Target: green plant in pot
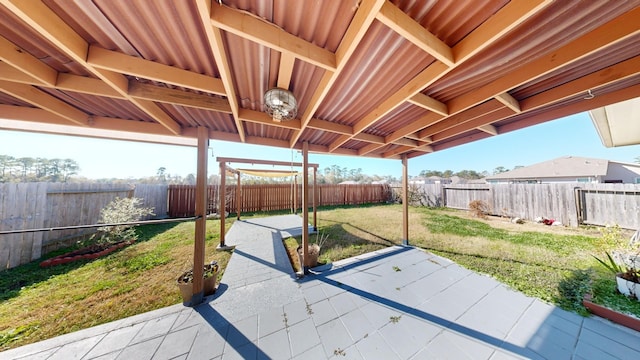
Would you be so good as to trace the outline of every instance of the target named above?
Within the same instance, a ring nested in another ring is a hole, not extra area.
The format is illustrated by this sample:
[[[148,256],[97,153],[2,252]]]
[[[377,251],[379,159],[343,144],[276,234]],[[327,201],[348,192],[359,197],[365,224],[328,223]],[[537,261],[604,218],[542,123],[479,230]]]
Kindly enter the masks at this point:
[[[203,288],[204,296],[206,296],[214,294],[216,289],[216,282],[218,271],[218,266],[216,261],[212,261],[211,263],[204,265],[203,272]],[[180,290],[183,300],[183,305],[190,305],[193,294],[193,270],[188,270],[181,274],[177,279],[177,285]]]
[[[620,293],[640,300],[640,230],[635,232],[628,240],[623,237],[621,228],[617,224],[604,226],[601,230],[603,241],[614,249],[605,252],[606,258],[602,258],[594,257],[599,263],[616,276],[617,288]]]

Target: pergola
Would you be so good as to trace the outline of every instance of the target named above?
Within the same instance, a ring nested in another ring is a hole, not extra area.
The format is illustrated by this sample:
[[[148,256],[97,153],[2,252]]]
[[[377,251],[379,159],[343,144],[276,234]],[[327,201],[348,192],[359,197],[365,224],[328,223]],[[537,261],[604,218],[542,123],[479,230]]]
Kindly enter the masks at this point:
[[[225,249],[225,218],[226,196],[224,190],[226,186],[226,173],[231,172],[237,175],[237,190],[236,194],[237,198],[237,208],[236,212],[238,221],[240,219],[241,197],[241,171],[230,167],[228,163],[236,163],[257,165],[261,164],[266,165],[298,167],[302,167],[303,177],[302,188],[302,206],[303,210],[302,233],[303,258],[304,264],[300,264],[305,270],[308,265],[308,231],[303,231],[307,228],[309,203],[308,194],[308,169],[312,167],[313,171],[314,192],[312,196],[313,220],[313,228],[317,231],[317,213],[316,209],[317,199],[316,173],[317,173],[318,164],[312,164],[305,160],[303,163],[252,159],[218,157],[217,160],[219,164],[220,172],[220,182],[219,203],[218,210],[220,218],[220,240],[219,249]],[[290,174],[292,173],[280,170],[260,169],[253,172],[271,173]]]
[[[207,149],[209,138],[301,150],[306,164],[309,152],[402,160],[405,189],[409,159],[640,96],[640,1],[487,0],[483,1],[321,0],[0,0],[0,111],[3,128],[70,133],[69,127],[81,129],[84,136],[115,137],[141,141],[175,142],[193,138],[198,145],[198,201],[194,251],[195,299],[201,299],[202,284],[199,278],[204,245]],[[290,90],[297,100],[298,113],[291,121],[276,121],[264,112],[264,93],[274,87]],[[403,240],[408,241],[407,209],[405,201]]]

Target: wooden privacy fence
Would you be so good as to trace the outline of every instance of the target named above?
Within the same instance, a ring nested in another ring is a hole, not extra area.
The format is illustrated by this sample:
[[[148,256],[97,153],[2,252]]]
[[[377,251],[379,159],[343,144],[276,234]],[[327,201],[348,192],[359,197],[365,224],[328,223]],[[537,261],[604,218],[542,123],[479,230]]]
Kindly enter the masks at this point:
[[[289,184],[262,184],[258,185],[241,185],[241,212],[248,212],[282,210],[292,208],[294,194],[297,201],[294,208],[300,208],[302,203],[302,185],[296,187]],[[317,184],[318,198],[317,206],[338,205],[350,205],[386,202],[389,198],[389,185],[379,184],[336,185],[330,184]],[[193,216],[195,212],[195,186],[187,185],[170,185],[168,189],[168,198],[169,204],[168,211],[169,217],[184,217]],[[209,203],[208,213],[218,213],[219,200],[218,193],[219,185],[209,185],[207,190]],[[236,213],[236,196],[237,186],[232,186],[226,186],[225,195],[227,212]],[[312,194],[314,187],[310,186],[309,190]],[[310,196],[309,205],[312,201]]]
[[[166,216],[166,185],[142,185],[134,186],[126,184],[69,183],[0,183],[0,231],[36,229],[95,224],[99,219],[101,209],[115,198],[133,196],[143,198],[145,206],[153,206],[159,216]],[[0,270],[13,267],[38,259],[43,255],[62,246],[68,245],[79,238],[92,234],[96,229],[71,229],[65,230],[31,232],[0,235]]]
[[[451,185],[429,184],[415,189],[422,203],[440,203],[446,207],[461,209],[469,209],[469,203],[474,200],[483,200],[490,206],[492,216],[518,217],[529,220],[534,220],[539,217],[551,218],[565,225],[576,227],[581,224],[589,224],[598,225],[617,224],[624,228],[635,229],[640,228],[640,185],[632,184],[596,184],[574,183],[558,183],[554,184],[467,184]]]

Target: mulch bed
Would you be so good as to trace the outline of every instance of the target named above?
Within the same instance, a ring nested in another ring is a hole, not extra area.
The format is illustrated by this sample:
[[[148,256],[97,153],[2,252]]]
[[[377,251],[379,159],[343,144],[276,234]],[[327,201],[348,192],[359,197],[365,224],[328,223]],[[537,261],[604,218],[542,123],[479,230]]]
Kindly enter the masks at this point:
[[[133,240],[129,240],[116,243],[106,244],[96,244],[45,260],[40,263],[40,267],[45,267],[68,263],[81,260],[91,260],[105,256],[117,250],[132,244],[136,241]]]

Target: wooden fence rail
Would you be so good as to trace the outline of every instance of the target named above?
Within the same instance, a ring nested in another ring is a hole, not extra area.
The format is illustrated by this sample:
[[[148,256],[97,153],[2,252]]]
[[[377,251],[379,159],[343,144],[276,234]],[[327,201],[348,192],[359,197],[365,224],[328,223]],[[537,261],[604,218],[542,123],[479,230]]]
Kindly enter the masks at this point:
[[[241,185],[241,212],[268,211],[290,209],[294,207],[298,210],[302,205],[302,185],[296,187],[289,184],[261,184],[259,185]],[[329,184],[317,185],[318,199],[317,206],[338,205],[349,205],[385,202],[389,200],[390,191],[388,185],[378,184],[337,185]],[[170,217],[182,217],[193,216],[195,209],[195,186],[185,185],[170,185],[168,189],[168,196],[169,204],[168,213]],[[225,188],[226,212],[236,213],[236,194],[237,188],[234,184]],[[208,212],[213,213],[218,212],[219,201],[218,192],[219,185],[208,185],[208,197],[209,201]],[[315,187],[309,186],[310,200]],[[312,199],[308,203],[312,205]]]
[[[99,219],[101,209],[117,197],[140,197],[144,199],[144,206],[153,206],[158,217],[165,217],[167,208],[166,193],[167,185],[143,185],[84,183],[0,183],[0,231],[36,229],[96,224]],[[48,252],[63,246],[67,246],[82,237],[91,235],[96,229],[72,229],[40,232],[20,233],[0,235],[0,270],[13,267],[38,259]]]

